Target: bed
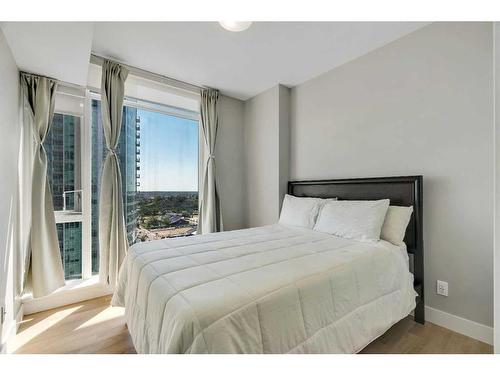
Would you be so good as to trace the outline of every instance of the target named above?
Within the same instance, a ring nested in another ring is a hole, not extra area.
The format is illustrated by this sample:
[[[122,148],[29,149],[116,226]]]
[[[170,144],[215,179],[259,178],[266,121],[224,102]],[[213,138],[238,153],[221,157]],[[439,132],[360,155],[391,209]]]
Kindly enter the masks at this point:
[[[362,242],[338,237],[308,229],[276,224],[262,227],[197,236],[140,243],[131,247],[123,264],[112,305],[125,306],[127,324],[136,350],[140,353],[356,353],[415,309],[415,320],[423,323],[423,249],[421,237],[421,219],[422,177],[416,176],[383,178],[289,182],[289,194],[297,196],[348,199],[390,199],[392,204],[414,206],[414,214],[407,229],[404,246],[396,246],[382,240],[375,243]],[[409,272],[410,252],[413,274]]]

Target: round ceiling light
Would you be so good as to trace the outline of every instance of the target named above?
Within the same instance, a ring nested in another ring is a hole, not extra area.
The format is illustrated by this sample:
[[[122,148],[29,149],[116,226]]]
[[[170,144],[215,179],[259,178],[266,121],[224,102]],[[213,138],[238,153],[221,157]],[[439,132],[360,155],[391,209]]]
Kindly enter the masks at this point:
[[[243,22],[231,21],[220,21],[219,24],[225,29],[229,31],[236,32],[238,32],[243,31],[247,29],[251,26],[252,22],[247,21]]]

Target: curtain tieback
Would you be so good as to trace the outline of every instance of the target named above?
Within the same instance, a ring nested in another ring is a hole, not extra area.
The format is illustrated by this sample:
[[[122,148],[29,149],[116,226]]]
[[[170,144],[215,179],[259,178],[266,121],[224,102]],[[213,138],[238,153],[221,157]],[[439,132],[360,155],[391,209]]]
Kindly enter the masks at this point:
[[[212,153],[208,155],[208,159],[215,159],[215,154]]]
[[[117,155],[116,150],[115,148],[108,148],[108,152],[116,156]]]

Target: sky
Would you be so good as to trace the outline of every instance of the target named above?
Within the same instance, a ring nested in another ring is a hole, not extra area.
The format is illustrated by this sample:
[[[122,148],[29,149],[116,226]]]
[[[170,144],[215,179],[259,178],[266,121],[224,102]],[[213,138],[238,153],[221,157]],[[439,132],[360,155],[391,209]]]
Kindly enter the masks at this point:
[[[198,191],[198,121],[189,120],[160,113],[138,109],[137,113],[140,118],[140,185],[137,191]]]

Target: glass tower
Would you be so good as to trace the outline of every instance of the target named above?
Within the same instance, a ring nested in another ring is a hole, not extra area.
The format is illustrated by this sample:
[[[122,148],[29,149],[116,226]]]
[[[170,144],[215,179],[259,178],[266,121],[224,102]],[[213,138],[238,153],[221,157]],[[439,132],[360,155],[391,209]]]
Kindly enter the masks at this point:
[[[44,143],[48,159],[48,167],[47,172],[52,194],[55,211],[70,210],[80,210],[81,206],[77,205],[75,201],[76,194],[70,192],[81,189],[80,150],[80,127],[81,117],[65,114],[55,113],[51,129]],[[136,196],[139,174],[140,123],[137,114],[137,109],[130,107],[124,107],[121,133],[117,149],[122,179],[123,199],[128,239],[131,244],[136,241],[137,213],[137,203]],[[91,240],[92,273],[96,274],[99,270],[98,206],[102,167],[107,151],[102,127],[100,101],[92,99],[92,147]],[[60,223],[56,224],[59,242],[59,246],[66,279],[76,279],[82,277],[82,223],[78,221]]]
[[[138,164],[140,141],[140,127],[139,120],[137,116],[137,109],[130,107],[123,107],[122,126],[118,146],[116,151],[118,156],[122,180],[123,200],[128,239],[130,244],[134,243],[136,239],[137,207],[136,193],[139,173]],[[98,219],[99,209],[98,205],[102,166],[107,153],[107,148],[105,142],[102,125],[101,114],[101,101],[93,99],[91,104],[92,116],[92,193],[91,197],[92,211],[91,225],[92,247],[92,273],[98,273],[99,269],[99,240],[98,236],[99,226]]]
[[[123,113],[121,133],[118,146],[118,151],[122,181],[124,210],[127,230],[128,240],[130,244],[134,244],[136,239],[137,217],[137,201],[136,197],[137,189],[137,183],[139,176],[139,166],[137,162],[137,158],[140,148],[140,122],[136,108],[124,107]]]
[[[73,191],[81,189],[80,172],[80,117],[66,114],[55,113],[53,120],[52,127],[45,140],[44,145],[48,160],[47,173],[52,192],[54,211],[64,210],[63,192]],[[60,252],[66,279],[82,278],[82,229],[81,222],[57,223],[57,229]],[[66,201],[67,207],[74,208],[75,194],[67,194]]]
[[[82,276],[82,227],[81,222],[71,222],[69,223],[62,223],[56,224],[59,242],[59,246],[65,274],[65,279],[80,279]]]

